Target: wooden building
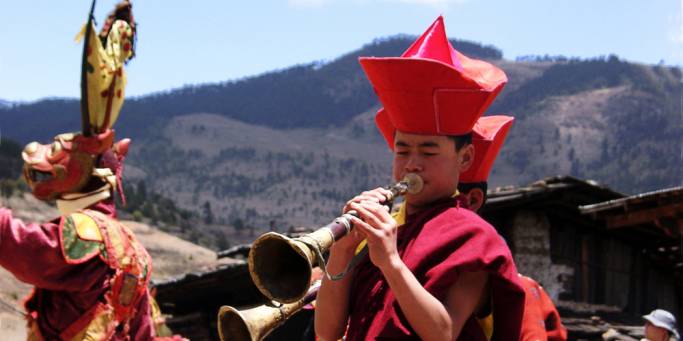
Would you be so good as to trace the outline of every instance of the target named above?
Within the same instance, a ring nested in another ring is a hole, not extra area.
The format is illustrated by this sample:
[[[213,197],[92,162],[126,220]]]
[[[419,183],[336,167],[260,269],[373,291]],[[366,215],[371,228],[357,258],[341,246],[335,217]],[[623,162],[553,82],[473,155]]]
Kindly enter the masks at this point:
[[[595,339],[608,325],[593,317],[602,317],[619,325],[643,326],[640,316],[656,308],[666,309],[678,316],[683,316],[683,254],[681,250],[683,225],[683,188],[675,188],[628,197],[592,182],[569,177],[555,177],[542,180],[525,187],[499,189],[489,193],[489,198],[481,213],[484,218],[495,226],[508,242],[514,256],[518,271],[539,281],[557,304],[564,318],[575,318],[576,325],[568,324],[571,336]]]

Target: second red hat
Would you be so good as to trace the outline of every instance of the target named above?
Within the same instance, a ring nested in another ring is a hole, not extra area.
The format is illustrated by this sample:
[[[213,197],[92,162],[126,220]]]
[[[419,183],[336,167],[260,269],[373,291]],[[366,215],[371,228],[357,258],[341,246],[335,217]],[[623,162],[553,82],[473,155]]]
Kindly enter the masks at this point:
[[[492,116],[481,117],[476,123],[473,129],[473,133],[472,142],[475,150],[473,162],[469,169],[460,175],[459,183],[475,183],[487,181],[494,162],[502,146],[508,132],[515,118],[508,116],[498,115]]]

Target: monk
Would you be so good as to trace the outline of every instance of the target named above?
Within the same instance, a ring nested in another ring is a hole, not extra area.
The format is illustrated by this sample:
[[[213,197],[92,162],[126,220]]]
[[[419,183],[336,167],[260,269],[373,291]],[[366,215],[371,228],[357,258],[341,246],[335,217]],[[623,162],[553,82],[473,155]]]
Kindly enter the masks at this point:
[[[446,35],[443,20],[440,16],[428,29],[401,57],[385,58],[362,57],[360,62],[383,105],[376,117],[376,123],[393,153],[392,176],[398,181],[408,173],[418,174],[425,182],[421,193],[407,195],[397,214],[392,216],[384,203],[389,194],[385,189],[379,188],[362,193],[349,201],[343,211],[357,211],[352,232],[331,247],[328,268],[329,272],[341,272],[356,254],[356,250],[364,243],[368,253],[351,273],[338,282],[324,277],[318,296],[315,323],[316,334],[323,340],[337,340],[345,334],[347,340],[385,339],[460,340],[518,340],[524,305],[524,294],[508,247],[493,227],[465,207],[457,191],[459,175],[467,170],[474,158],[472,139],[473,126],[508,80],[501,70],[485,62],[466,57],[451,46]]]

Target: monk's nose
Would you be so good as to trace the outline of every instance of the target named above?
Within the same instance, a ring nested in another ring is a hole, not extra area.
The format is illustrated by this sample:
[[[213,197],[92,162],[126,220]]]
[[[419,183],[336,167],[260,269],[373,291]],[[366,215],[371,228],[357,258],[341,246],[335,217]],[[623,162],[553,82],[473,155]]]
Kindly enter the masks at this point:
[[[408,160],[405,165],[405,170],[408,172],[417,172],[422,171],[422,168],[421,163],[413,158],[412,158]]]

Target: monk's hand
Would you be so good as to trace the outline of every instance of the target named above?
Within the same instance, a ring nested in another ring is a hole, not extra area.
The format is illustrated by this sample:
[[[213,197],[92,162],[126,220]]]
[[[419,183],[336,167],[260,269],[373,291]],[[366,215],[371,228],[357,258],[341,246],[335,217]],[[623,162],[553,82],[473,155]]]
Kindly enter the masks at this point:
[[[350,233],[333,244],[332,249],[333,253],[346,255],[354,253],[357,247],[366,235],[354,227]],[[352,203],[371,202],[380,203],[385,202],[387,197],[392,194],[390,191],[384,188],[377,188],[372,190],[366,191],[348,201],[344,207],[343,212],[346,213],[354,209],[350,207]]]
[[[374,265],[382,270],[394,266],[401,261],[397,249],[397,224],[394,218],[390,215],[388,207],[376,201],[362,201],[357,203],[353,202],[349,204],[350,209],[358,212],[358,217],[353,217],[354,229],[360,231],[365,236],[367,240],[370,258]]]
[[[350,232],[339,240],[332,244],[331,249],[331,254],[338,255],[340,254],[349,256],[353,256],[354,253],[357,247],[360,243],[365,237],[364,234],[357,229],[353,227]]]
[[[349,206],[353,203],[357,204],[366,201],[378,203],[382,203],[386,201],[386,199],[392,194],[389,190],[380,187],[372,190],[363,192],[359,195],[353,198],[347,202],[343,209],[343,213],[346,213],[353,209]]]

